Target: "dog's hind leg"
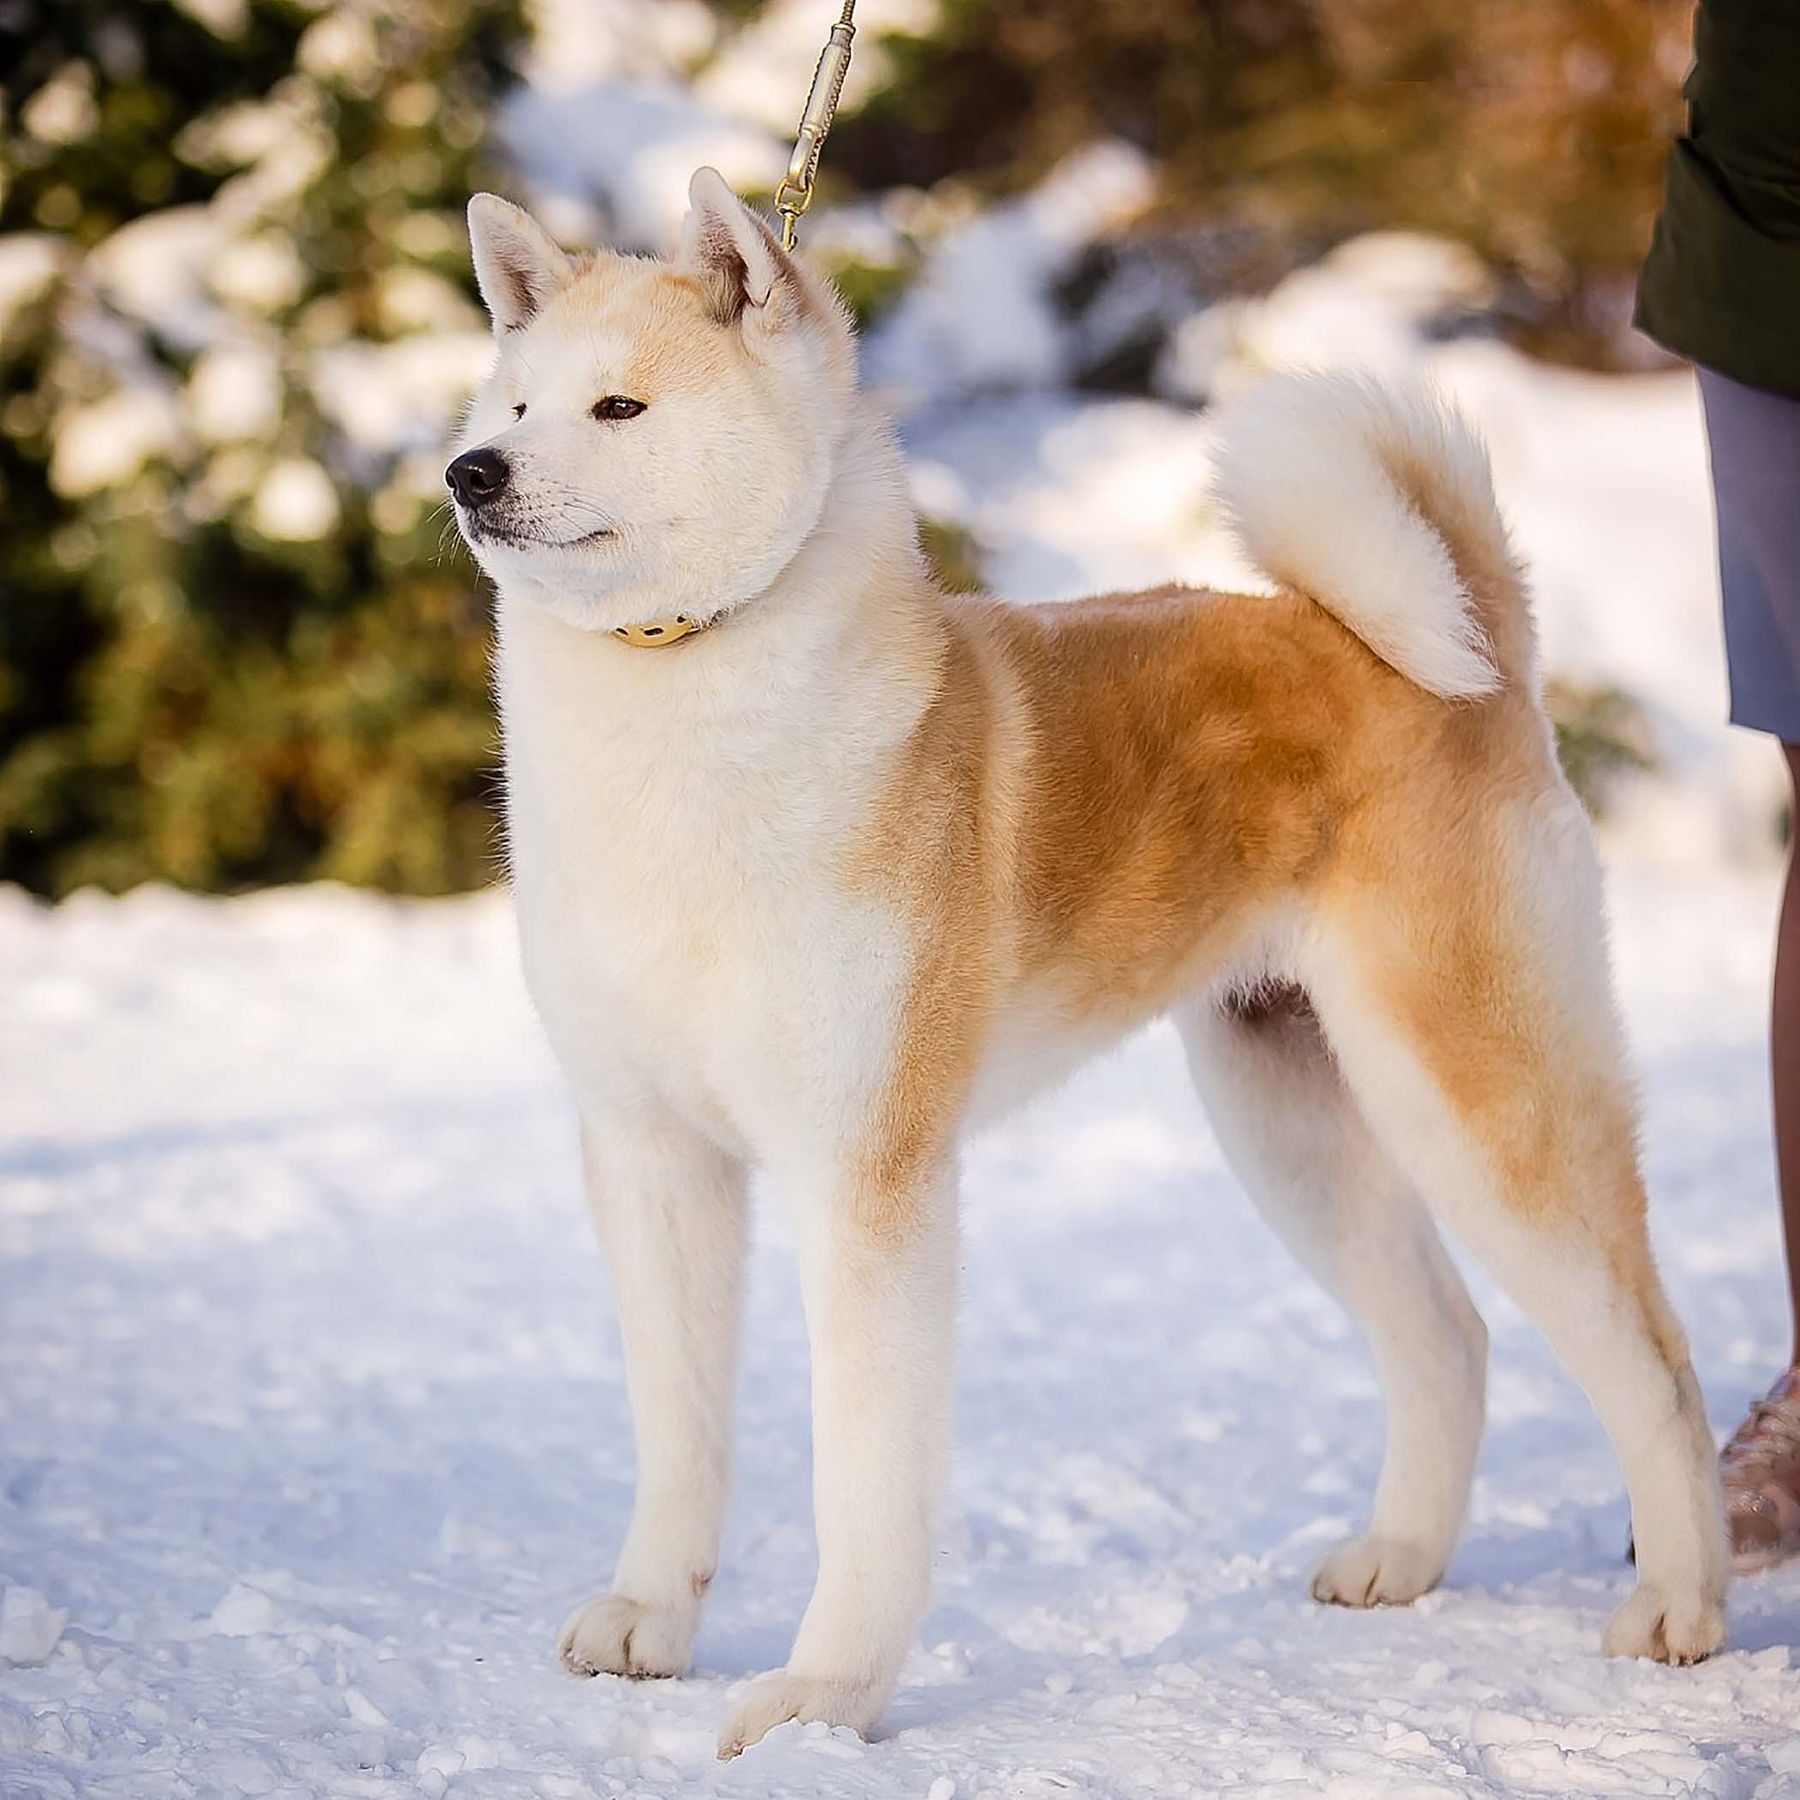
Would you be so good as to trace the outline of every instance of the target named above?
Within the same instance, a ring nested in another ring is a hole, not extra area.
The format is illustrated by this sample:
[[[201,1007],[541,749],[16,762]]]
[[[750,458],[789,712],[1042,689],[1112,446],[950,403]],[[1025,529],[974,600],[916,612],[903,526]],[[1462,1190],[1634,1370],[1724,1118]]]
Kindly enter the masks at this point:
[[[1317,1599],[1356,1606],[1410,1601],[1436,1584],[1449,1560],[1462,1522],[1483,1423],[1486,1332],[1428,1214],[1371,1133],[1335,1065],[1311,1007],[1296,987],[1247,1001],[1196,1003],[1179,1020],[1194,1078],[1230,1165],[1271,1224],[1301,1262],[1356,1318],[1370,1347],[1387,1406],[1387,1446],[1367,1533],[1330,1551],[1313,1571],[1312,1588]]]
[[[1703,1658],[1724,1640],[1725,1539],[1713,1447],[1682,1332],[1667,1303],[1650,1254],[1631,1094],[1609,991],[1595,856],[1575,800],[1558,787],[1430,839],[1414,819],[1390,857],[1363,856],[1360,878],[1328,894],[1300,965],[1327,1037],[1372,1128],[1430,1204],[1511,1291],[1588,1395],[1624,1466],[1637,1545],[1639,1586],[1610,1622],[1606,1650],[1679,1663]]]

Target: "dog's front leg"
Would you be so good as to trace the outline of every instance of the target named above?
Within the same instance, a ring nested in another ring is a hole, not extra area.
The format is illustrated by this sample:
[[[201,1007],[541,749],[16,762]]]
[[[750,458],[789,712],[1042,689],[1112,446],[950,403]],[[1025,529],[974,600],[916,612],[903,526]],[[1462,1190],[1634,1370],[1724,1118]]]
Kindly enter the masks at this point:
[[[632,1519],[610,1592],[576,1610],[562,1628],[558,1648],[565,1665],[581,1674],[676,1675],[686,1669],[705,1591],[715,1570],[729,1477],[730,1431],[747,1220],[745,1171],[667,1113],[639,1112],[584,1120],[582,1139],[587,1184],[616,1290],[636,1444],[637,1484]]]
[[[815,1518],[819,1563],[816,1585],[786,1668],[757,1679],[736,1706],[720,1738],[720,1756],[733,1756],[788,1719],[820,1720],[868,1734],[885,1710],[928,1594],[935,1516],[948,1458],[952,1399],[957,1227],[953,1171],[937,1169],[897,1180],[845,1179],[823,1194],[801,1196],[798,1223],[802,1279],[812,1353]]]

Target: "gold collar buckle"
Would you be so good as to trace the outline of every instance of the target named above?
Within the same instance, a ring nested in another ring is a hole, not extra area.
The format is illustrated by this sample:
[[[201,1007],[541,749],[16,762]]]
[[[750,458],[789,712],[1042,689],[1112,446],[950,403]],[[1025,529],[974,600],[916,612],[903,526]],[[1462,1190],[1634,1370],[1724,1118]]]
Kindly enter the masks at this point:
[[[620,641],[637,648],[660,648],[680,641],[704,629],[704,622],[685,614],[680,614],[671,619],[656,620],[643,624],[624,625],[613,628],[612,635]]]

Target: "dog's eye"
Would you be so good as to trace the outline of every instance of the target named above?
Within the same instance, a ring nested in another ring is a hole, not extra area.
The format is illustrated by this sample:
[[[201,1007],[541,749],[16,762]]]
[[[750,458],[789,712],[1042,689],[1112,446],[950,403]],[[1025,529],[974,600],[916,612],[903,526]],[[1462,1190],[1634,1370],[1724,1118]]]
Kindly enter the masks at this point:
[[[512,408],[512,415],[515,420],[521,419],[525,416],[527,409],[526,404],[521,402],[515,404]]]
[[[632,398],[620,395],[609,395],[594,404],[591,415],[598,421],[621,421],[633,418],[646,411],[646,403]]]

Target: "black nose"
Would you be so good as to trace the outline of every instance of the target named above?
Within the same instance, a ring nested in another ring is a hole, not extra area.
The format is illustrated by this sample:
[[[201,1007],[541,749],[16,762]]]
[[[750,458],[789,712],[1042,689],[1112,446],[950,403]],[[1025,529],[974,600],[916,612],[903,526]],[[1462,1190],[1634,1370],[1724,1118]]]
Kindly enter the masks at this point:
[[[459,502],[467,506],[477,506],[495,497],[505,489],[510,477],[510,469],[504,454],[491,447],[481,447],[462,454],[450,463],[445,472],[445,481]]]

